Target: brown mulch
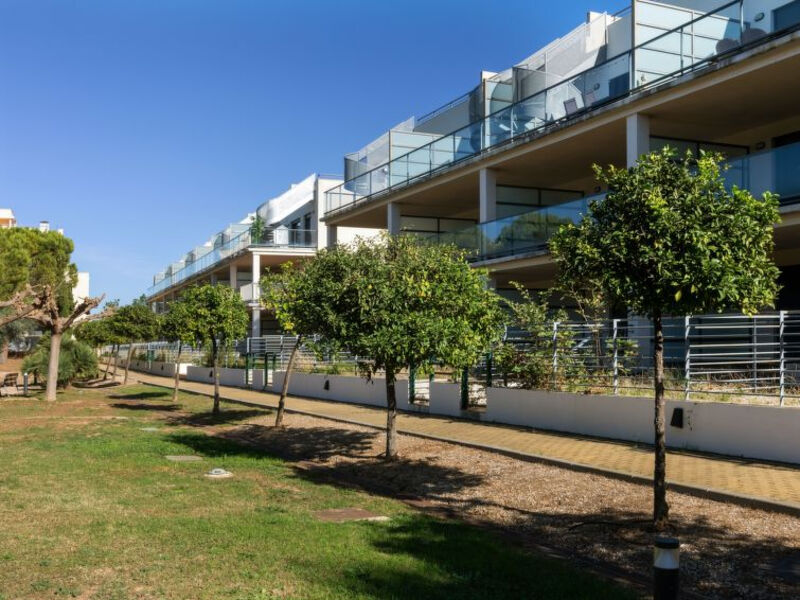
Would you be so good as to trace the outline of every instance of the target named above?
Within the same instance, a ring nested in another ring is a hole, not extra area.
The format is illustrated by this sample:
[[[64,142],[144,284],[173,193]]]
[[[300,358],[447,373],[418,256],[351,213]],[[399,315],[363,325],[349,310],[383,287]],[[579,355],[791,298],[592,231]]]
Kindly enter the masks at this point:
[[[274,429],[271,416],[253,418],[230,427],[214,427],[213,434],[260,448],[294,463],[299,477],[356,486],[376,494],[401,498],[422,509],[454,517],[503,532],[521,544],[555,549],[558,553],[624,572],[637,581],[650,579],[653,533],[648,526],[653,503],[651,487],[606,476],[512,458],[491,452],[403,435],[399,436],[401,459],[389,463],[381,459],[384,435],[374,429],[290,413],[286,418],[287,428]],[[669,494],[672,534],[680,537],[682,587],[704,597],[724,599],[800,598],[800,578],[792,577],[796,560],[800,563],[800,517],[676,493]]]

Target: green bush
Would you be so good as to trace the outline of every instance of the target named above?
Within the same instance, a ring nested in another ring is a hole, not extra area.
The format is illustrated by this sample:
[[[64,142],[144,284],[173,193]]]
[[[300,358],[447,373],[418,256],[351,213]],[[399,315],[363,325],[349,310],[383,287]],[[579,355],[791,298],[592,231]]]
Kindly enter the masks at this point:
[[[62,338],[60,354],[57,385],[64,388],[74,381],[87,379],[98,376],[98,362],[95,354],[91,347],[71,337]],[[42,337],[35,349],[23,362],[22,369],[36,377],[47,378],[50,352],[50,335]]]

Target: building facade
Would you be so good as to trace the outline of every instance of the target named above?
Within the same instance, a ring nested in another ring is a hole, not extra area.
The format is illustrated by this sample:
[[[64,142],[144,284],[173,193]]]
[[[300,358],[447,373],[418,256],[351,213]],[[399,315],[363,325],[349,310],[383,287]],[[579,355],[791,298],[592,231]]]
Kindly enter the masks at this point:
[[[474,264],[488,268],[499,290],[508,289],[512,280],[537,291],[551,288],[556,270],[547,250],[547,240],[561,224],[578,220],[592,198],[604,195],[593,176],[592,164],[631,166],[642,154],[665,146],[722,152],[728,160],[727,181],[759,195],[767,190],[780,194],[782,221],[775,229],[776,261],[782,270],[779,308],[800,306],[800,106],[796,100],[800,91],[800,0],[637,0],[617,14],[589,13],[583,24],[501,73],[482,72],[477,87],[430,114],[405,121],[359,151],[345,156],[345,182],[326,191],[323,219],[332,231],[340,227],[387,228],[391,233],[406,232],[461,245],[470,251]]]
[[[278,332],[278,326],[270,314],[261,308],[259,282],[266,271],[278,268],[282,264],[311,258],[318,249],[336,241],[329,238],[329,230],[320,220],[324,207],[325,192],[342,184],[341,178],[312,174],[278,196],[263,203],[254,211],[217,233],[154,276],[152,286],[147,290],[146,298],[156,312],[163,312],[170,301],[175,299],[189,286],[204,283],[226,284],[237,290],[250,309],[251,315],[250,336],[255,337]],[[364,236],[374,235],[375,230],[346,227],[333,232],[343,244],[359,235]]]

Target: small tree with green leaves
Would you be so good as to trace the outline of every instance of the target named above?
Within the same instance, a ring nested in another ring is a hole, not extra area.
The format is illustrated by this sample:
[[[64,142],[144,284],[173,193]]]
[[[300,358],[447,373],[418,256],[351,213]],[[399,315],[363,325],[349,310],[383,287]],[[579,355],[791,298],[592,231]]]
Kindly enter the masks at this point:
[[[191,317],[189,313],[187,304],[181,299],[169,303],[168,307],[168,311],[163,317],[161,321],[161,336],[167,341],[179,343],[175,359],[175,369],[174,378],[173,401],[177,401],[179,390],[181,356],[184,345],[191,345],[196,341],[193,336],[193,332],[190,326]]]
[[[390,459],[397,457],[396,430],[397,401],[395,388],[397,375],[401,370],[414,367],[426,370],[436,361],[458,368],[469,367],[502,337],[503,315],[497,295],[489,288],[486,271],[470,268],[463,252],[451,246],[421,243],[415,237],[402,235],[368,240],[360,239],[350,246],[323,250],[307,267],[315,285],[307,286],[308,296],[302,300],[305,306],[318,307],[323,339],[359,357],[367,357],[360,364],[361,372],[369,378],[382,371],[385,375],[387,406],[386,447],[385,458]]]
[[[193,339],[211,347],[214,377],[214,390],[213,413],[219,414],[219,354],[221,349],[229,346],[237,339],[246,335],[249,319],[246,306],[237,292],[226,285],[205,285],[189,288],[180,300],[185,304],[186,327],[185,332],[187,339]]]
[[[652,318],[654,335],[655,448],[654,491],[654,526],[661,530],[668,522],[668,505],[666,499],[666,463],[663,317],[667,315],[677,316],[734,310],[750,314],[773,304],[777,291],[778,270],[771,257],[773,249],[773,226],[779,219],[777,196],[768,192],[758,200],[747,191],[736,188],[728,190],[721,175],[721,155],[703,153],[697,158],[688,153],[681,158],[670,148],[643,156],[632,169],[594,167],[597,177],[609,190],[606,199],[592,203],[587,214],[579,224],[562,227],[551,241],[550,248],[558,265],[560,282],[596,280],[611,297],[617,299],[634,312]]]
[[[127,343],[128,348],[122,385],[127,384],[131,359],[134,352],[135,344],[154,340],[159,335],[159,319],[147,304],[140,300],[118,309],[114,315],[109,321],[109,325],[115,336]]]

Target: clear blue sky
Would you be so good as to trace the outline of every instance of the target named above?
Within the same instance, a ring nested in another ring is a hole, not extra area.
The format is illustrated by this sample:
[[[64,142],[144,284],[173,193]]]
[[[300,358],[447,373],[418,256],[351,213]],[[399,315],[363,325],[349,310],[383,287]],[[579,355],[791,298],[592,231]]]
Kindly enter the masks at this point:
[[[13,207],[21,224],[32,225],[46,219],[76,241],[74,260],[92,276],[92,293],[128,301],[148,288],[153,274],[259,204],[312,172],[341,173],[343,153],[356,150],[399,121],[430,111],[476,85],[480,70],[503,70],[583,21],[588,10],[619,10],[624,0],[485,0],[328,1],[162,0],[0,0],[0,207]]]

